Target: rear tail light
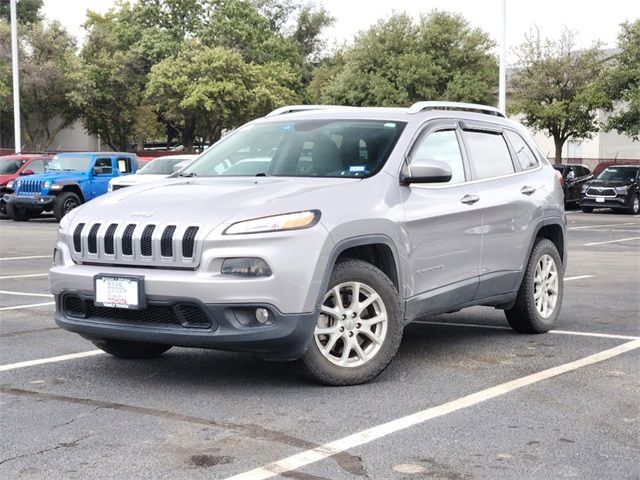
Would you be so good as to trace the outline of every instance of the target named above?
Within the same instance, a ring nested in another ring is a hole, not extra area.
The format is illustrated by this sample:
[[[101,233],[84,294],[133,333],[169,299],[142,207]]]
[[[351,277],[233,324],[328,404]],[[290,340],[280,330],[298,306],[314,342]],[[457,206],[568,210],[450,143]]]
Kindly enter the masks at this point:
[[[556,169],[555,174],[558,179],[561,186],[564,186],[564,180],[561,172],[557,170]]]

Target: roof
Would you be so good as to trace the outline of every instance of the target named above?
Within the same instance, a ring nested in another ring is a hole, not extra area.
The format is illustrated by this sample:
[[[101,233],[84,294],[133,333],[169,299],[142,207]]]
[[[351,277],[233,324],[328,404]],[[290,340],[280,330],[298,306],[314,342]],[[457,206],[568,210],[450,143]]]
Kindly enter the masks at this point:
[[[55,155],[93,155],[112,156],[121,155],[132,156],[136,156],[136,153],[126,152],[111,152],[105,151],[93,152],[87,151],[89,152],[60,152]]]
[[[0,160],[29,160],[41,158],[43,159],[47,159],[52,157],[52,155],[42,153],[44,154],[15,154],[0,156]]]

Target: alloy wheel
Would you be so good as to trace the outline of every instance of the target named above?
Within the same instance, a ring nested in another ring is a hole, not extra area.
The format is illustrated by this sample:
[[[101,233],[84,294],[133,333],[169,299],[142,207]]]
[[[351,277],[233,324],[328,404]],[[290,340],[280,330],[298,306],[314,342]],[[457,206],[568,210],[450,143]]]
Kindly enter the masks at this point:
[[[379,294],[372,287],[360,282],[348,282],[337,285],[328,291],[325,296],[314,334],[316,345],[323,356],[333,364],[343,367],[355,367],[363,365],[372,359],[379,351],[386,337],[388,324],[387,311],[383,301]]]
[[[544,318],[548,318],[553,314],[558,298],[558,270],[554,259],[549,255],[545,254],[539,260],[536,266],[534,277],[534,300],[537,312]]]

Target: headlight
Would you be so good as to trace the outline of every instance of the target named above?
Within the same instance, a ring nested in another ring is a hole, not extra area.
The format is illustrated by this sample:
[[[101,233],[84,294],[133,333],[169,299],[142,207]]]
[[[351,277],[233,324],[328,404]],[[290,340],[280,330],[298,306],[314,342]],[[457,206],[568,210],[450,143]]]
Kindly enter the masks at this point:
[[[583,193],[585,193],[589,187],[589,186],[590,185],[586,184],[582,186],[581,191]]]
[[[108,192],[112,192],[113,190],[113,186],[111,182],[108,185],[107,193]]]
[[[64,215],[60,221],[59,224],[59,230],[65,230],[69,222],[69,215]]]
[[[51,182],[49,181],[45,181],[43,184],[43,188],[46,190],[48,190],[51,186]]]
[[[629,187],[628,184],[627,186],[623,186],[615,187],[614,189],[616,193],[618,193],[625,194],[627,191]]]
[[[19,179],[15,184],[16,186],[16,188],[20,188],[22,183]]]
[[[14,180],[12,180],[7,183],[7,188],[13,188],[14,182]]]
[[[320,211],[316,210],[310,210],[260,218],[244,221],[233,224],[222,233],[228,235],[243,234],[262,233],[292,230],[308,228],[314,226],[320,219]]]

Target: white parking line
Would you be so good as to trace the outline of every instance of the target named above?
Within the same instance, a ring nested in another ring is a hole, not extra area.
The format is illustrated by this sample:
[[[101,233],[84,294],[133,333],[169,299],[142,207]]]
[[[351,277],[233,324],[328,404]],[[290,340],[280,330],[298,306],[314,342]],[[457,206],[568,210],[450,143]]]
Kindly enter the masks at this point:
[[[8,295],[23,296],[27,296],[44,297],[51,298],[54,296],[51,294],[44,294],[32,293],[20,292],[8,291],[0,290],[0,294]]]
[[[593,332],[585,332],[575,331],[557,330],[553,329],[547,333],[581,336],[586,336],[600,338],[605,338],[627,340],[640,340],[640,336],[636,336],[612,334]],[[494,325],[472,324],[448,322],[426,321],[417,321],[413,323],[441,326],[477,328],[487,329],[508,330],[512,330],[511,327]]]
[[[603,361],[640,347],[640,340],[634,340],[613,348],[555,367],[551,368],[492,387],[394,420],[381,424],[309,450],[290,456],[258,468],[228,478],[225,480],[264,480],[284,473],[293,471],[353,448],[420,424],[432,419],[458,411],[522,388],[557,376],[584,367]]]
[[[0,365],[0,372],[23,368],[32,366],[58,362],[88,357],[105,353],[101,350],[91,350],[77,353],[39,359],[8,364],[4,365]]]
[[[0,261],[17,260],[35,259],[46,258],[52,258],[52,256],[50,255],[38,255],[36,256],[30,256],[10,257],[0,257]]]
[[[4,311],[22,309],[39,307],[46,306],[55,305],[55,302],[46,302],[44,303],[30,304],[5,307],[0,308],[0,311]]]
[[[0,280],[9,279],[31,278],[34,277],[43,277],[48,276],[48,273],[40,273],[36,274],[30,274],[18,275],[4,276],[0,276]]]
[[[584,246],[590,246],[607,244],[614,243],[623,242],[627,241],[640,240],[640,237],[628,237],[630,238],[626,238],[614,240],[605,241],[597,242],[592,242],[584,244]]]
[[[565,283],[567,281],[579,280],[582,279],[591,278],[594,276],[592,275],[578,275],[580,276],[566,277],[564,279]]]
[[[612,227],[628,225],[638,225],[637,222],[625,222],[627,223],[608,224],[594,225],[590,225],[573,227],[569,227],[568,230],[575,230],[590,229],[595,228]]]

